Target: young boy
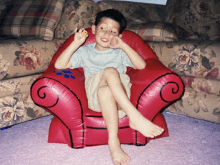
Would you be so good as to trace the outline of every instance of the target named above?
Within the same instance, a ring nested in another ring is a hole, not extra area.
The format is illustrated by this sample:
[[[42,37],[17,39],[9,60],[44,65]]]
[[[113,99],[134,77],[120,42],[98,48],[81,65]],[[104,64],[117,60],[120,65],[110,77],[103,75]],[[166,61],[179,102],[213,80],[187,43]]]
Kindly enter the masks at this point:
[[[128,164],[130,160],[129,156],[122,150],[118,136],[118,109],[122,109],[129,118],[129,123],[131,128],[141,132],[144,136],[152,138],[161,134],[164,130],[153,123],[144,117],[142,115],[133,105],[130,101],[128,94],[130,89],[130,85],[126,80],[130,81],[129,77],[125,74],[127,65],[136,69],[141,69],[145,68],[146,64],[142,57],[128,45],[121,40],[122,32],[126,27],[127,23],[123,15],[119,11],[112,9],[108,9],[97,14],[96,20],[94,25],[92,25],[92,33],[95,34],[96,43],[83,46],[81,46],[85,41],[88,36],[84,31],[84,29],[75,30],[75,34],[74,41],[64,50],[55,63],[55,67],[58,69],[73,68],[83,67],[85,74],[85,79],[86,91],[89,103],[89,108],[97,111],[101,111],[106,124],[108,132],[108,143],[114,165],[123,164]]]

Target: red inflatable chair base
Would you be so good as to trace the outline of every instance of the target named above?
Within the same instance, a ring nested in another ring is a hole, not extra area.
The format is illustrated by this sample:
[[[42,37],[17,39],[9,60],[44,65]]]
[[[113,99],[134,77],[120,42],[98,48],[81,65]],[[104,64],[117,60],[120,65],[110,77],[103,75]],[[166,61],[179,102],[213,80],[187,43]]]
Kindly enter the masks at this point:
[[[77,137],[80,138],[76,141],[80,140],[86,144],[79,145],[81,146],[76,146],[72,143],[72,139],[70,131],[58,118],[54,116],[51,123],[49,131],[48,142],[51,143],[59,143],[68,144],[70,147],[75,148],[82,148],[86,146],[91,146],[104,145],[108,144],[108,136],[107,129],[108,128],[104,127],[97,126],[97,116],[101,116],[101,112],[100,115],[94,116],[89,114],[85,115],[87,116],[85,123],[89,122],[89,126],[86,126],[86,130],[84,130],[84,134],[83,139],[80,139],[83,137]],[[128,118],[124,116],[124,119],[121,119],[124,126],[119,126],[118,136],[121,143],[122,144],[128,144],[132,145],[141,146],[146,145],[153,138],[147,138],[142,135],[141,136],[139,132],[133,130],[129,127]],[[164,128],[164,133],[154,139],[159,138],[166,137],[170,136],[169,135],[166,123],[161,113],[158,113],[154,119],[153,118],[153,123],[163,128]],[[139,138],[136,137],[139,135]]]
[[[36,79],[31,88],[31,96],[36,105],[40,106],[55,116],[50,124],[48,143],[63,143],[68,145],[73,148],[82,148],[88,146],[104,145],[108,143],[108,134],[102,114],[92,111],[88,107],[88,101],[86,96],[84,80],[85,81],[83,70],[81,68],[77,69],[71,69],[59,70],[54,67],[54,64],[59,55],[63,52],[74,39],[74,35],[71,35],[54,56],[48,68],[43,75]],[[161,63],[156,55],[152,50],[147,43],[136,34],[130,31],[126,30],[122,34],[122,40],[126,43],[142,56],[146,63],[146,67],[141,70],[128,68],[127,74],[130,78],[132,84],[131,89],[131,96],[130,101],[143,116],[165,130],[163,134],[155,138],[159,138],[168,136],[168,130],[164,118],[160,112],[177,100],[184,94],[184,86],[182,81],[179,76]],[[129,127],[129,119],[125,116],[119,120],[119,129],[118,134],[121,144],[145,145],[152,139],[144,137],[141,133],[134,130]],[[87,29],[89,36],[87,39],[85,44],[95,43],[95,37],[92,33],[91,29]]]

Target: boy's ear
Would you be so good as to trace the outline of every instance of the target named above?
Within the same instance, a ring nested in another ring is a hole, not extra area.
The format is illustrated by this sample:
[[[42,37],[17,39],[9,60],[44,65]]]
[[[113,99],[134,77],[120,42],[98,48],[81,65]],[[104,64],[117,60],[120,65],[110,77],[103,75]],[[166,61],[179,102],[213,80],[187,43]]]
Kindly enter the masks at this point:
[[[92,33],[95,34],[96,26],[94,25],[92,25]]]
[[[119,38],[122,38],[122,34],[121,35],[120,33]]]

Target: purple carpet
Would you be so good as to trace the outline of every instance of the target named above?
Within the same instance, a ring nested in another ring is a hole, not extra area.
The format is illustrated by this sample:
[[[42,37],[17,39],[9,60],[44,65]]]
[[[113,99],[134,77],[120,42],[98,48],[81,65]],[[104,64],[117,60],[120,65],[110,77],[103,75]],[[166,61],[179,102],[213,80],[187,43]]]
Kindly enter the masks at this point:
[[[122,145],[122,147],[128,154],[131,158],[131,165],[208,165],[220,165],[220,124],[213,123],[180,115],[164,112],[163,114],[167,122],[170,135],[169,137],[153,140],[145,146],[140,146]],[[47,137],[49,125],[52,118],[52,116],[48,116],[39,119],[19,124],[5,130],[0,130],[0,164],[3,165],[112,165],[111,157],[107,145],[101,146],[82,148],[84,149],[73,149],[63,144],[52,144],[47,143]]]

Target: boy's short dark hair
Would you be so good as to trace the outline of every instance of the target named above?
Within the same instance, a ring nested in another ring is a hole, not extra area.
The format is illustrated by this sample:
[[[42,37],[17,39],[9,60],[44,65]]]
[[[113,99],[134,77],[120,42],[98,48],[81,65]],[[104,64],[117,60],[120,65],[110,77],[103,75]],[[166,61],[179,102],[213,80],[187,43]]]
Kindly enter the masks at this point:
[[[95,26],[97,26],[99,22],[100,22],[103,17],[106,17],[112,19],[117,22],[119,23],[120,27],[119,34],[121,34],[123,30],[127,27],[127,22],[123,14],[117,10],[115,9],[108,9],[103,11],[102,11],[98,13],[97,14],[95,22]]]

